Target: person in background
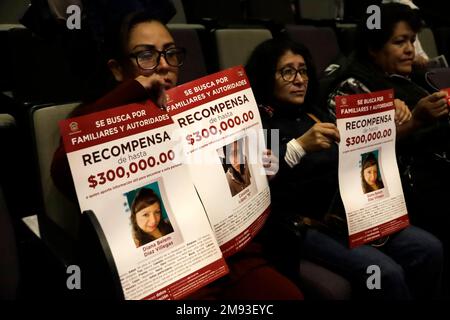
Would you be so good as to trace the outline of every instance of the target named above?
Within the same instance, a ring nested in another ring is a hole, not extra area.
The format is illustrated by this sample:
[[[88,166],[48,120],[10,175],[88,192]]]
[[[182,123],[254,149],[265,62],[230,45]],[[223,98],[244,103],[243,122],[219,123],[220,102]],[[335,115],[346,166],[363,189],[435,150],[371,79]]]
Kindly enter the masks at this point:
[[[318,87],[315,70],[310,53],[307,48],[300,44],[284,38],[276,38],[265,41],[256,48],[251,55],[246,66],[246,70],[257,102],[261,105],[261,115],[264,128],[270,130],[279,130],[280,170],[271,182],[272,210],[272,222],[265,225],[266,238],[271,243],[279,241],[279,246],[289,246],[292,255],[298,250],[307,258],[320,264],[345,277],[352,283],[354,291],[365,297],[384,299],[405,299],[438,296],[442,269],[442,244],[432,235],[412,225],[392,235],[382,248],[367,244],[352,249],[348,248],[348,234],[344,217],[344,233],[331,227],[326,220],[326,215],[331,212],[341,216],[346,215],[342,207],[334,204],[338,195],[338,145],[340,136],[335,124],[331,123],[326,113],[316,106]],[[298,245],[271,236],[271,232],[277,221],[287,219],[306,225],[303,235]],[[368,290],[366,283],[367,279],[367,268],[371,265],[377,265],[381,268],[382,290]],[[396,122],[398,126],[409,120],[410,114],[405,105],[396,103]],[[271,141],[272,145],[278,141]]]
[[[421,67],[425,67],[429,60],[429,56],[428,55],[423,48],[419,39],[419,38],[418,34],[414,43],[415,50],[415,54],[414,63],[419,66]],[[419,8],[414,4],[412,0],[383,0],[382,4],[391,3],[397,3],[409,6],[412,9],[416,10],[418,15],[419,13]]]
[[[436,235],[443,243],[445,253],[450,249],[450,239],[448,231],[450,224],[450,211],[448,207],[447,198],[450,193],[450,187],[447,182],[450,178],[450,132],[449,109],[446,92],[434,89],[416,81],[413,65],[415,54],[414,42],[422,24],[414,10],[407,6],[395,3],[381,5],[381,28],[372,30],[367,28],[365,22],[358,25],[357,46],[349,64],[336,77],[327,94],[329,114],[335,120],[335,96],[366,93],[389,89],[393,89],[395,98],[402,100],[411,111],[412,119],[397,129],[397,138],[396,152],[409,214],[412,223]],[[444,281],[447,293],[450,287],[449,265],[449,255],[445,254]]]

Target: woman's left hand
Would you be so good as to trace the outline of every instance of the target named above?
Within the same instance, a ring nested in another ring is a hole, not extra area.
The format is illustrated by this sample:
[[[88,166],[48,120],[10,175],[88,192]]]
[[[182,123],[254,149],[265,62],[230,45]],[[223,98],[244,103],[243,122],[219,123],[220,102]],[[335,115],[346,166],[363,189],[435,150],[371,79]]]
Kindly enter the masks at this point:
[[[403,101],[399,99],[395,99],[394,101],[395,111],[395,122],[397,126],[399,126],[407,122],[412,119],[412,114],[408,107]]]
[[[274,155],[270,149],[267,149],[263,151],[262,162],[265,172],[268,177],[269,180],[275,177],[276,173],[278,172],[279,166],[279,158]]]

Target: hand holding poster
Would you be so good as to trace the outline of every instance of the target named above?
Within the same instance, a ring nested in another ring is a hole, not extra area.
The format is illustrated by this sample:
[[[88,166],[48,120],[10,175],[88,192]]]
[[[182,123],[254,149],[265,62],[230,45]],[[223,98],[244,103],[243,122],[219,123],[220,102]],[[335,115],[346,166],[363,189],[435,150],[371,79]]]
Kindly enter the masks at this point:
[[[269,213],[270,193],[261,158],[265,148],[259,111],[243,67],[234,67],[171,89],[167,93],[167,108],[170,115],[178,126],[185,155],[195,186],[199,193],[221,249],[226,257],[231,255],[240,249],[252,239],[265,222]]]
[[[450,108],[450,88],[447,88],[440,90],[443,91],[447,93],[447,103],[449,110]]]
[[[145,104],[133,104],[59,122],[61,131],[75,185],[81,211],[93,210],[109,245],[119,275],[125,299],[178,299],[211,282],[227,273],[227,268],[202,206],[199,200],[186,167],[181,164],[182,157],[177,153],[173,133],[177,127],[167,113],[161,111],[149,101]]]
[[[336,97],[336,106],[337,124],[341,137],[341,141],[339,145],[339,184],[341,196],[346,210],[350,248],[373,241],[393,233],[408,226],[409,222],[395,154],[396,129],[394,120],[395,110],[392,89],[373,93]]]

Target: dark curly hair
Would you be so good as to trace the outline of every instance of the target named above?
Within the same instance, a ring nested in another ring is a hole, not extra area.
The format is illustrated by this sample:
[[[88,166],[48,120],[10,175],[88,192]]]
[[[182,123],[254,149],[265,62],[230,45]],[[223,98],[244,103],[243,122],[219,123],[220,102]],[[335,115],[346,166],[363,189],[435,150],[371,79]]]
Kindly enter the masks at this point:
[[[308,49],[302,44],[294,41],[286,36],[281,36],[277,38],[266,40],[255,48],[248,61],[245,68],[257,102],[260,104],[268,105],[276,107],[276,102],[274,97],[275,75],[278,61],[286,52],[291,51],[295,54],[299,54],[304,58],[308,74],[308,89],[305,98],[305,107],[312,106],[317,103],[318,93],[318,82],[316,74],[316,69],[313,62],[312,57]]]
[[[419,32],[423,26],[422,20],[420,19],[418,10],[411,9],[409,6],[397,3],[391,3],[387,4],[379,5],[381,14],[380,20],[381,22],[381,29],[368,29],[366,23],[367,16],[359,22],[357,29],[355,52],[356,56],[362,59],[370,60],[370,51],[379,51],[386,44],[393,34],[395,26],[400,22],[406,22],[415,33]]]
[[[132,29],[141,23],[150,22],[158,22],[170,32],[165,24],[154,14],[148,11],[138,11],[129,13],[119,20],[109,24],[105,27],[104,34],[99,41],[97,54],[95,58],[96,60],[96,69],[89,80],[85,85],[84,93],[82,99],[85,104],[91,103],[101,97],[114,88],[117,84],[106,63],[110,58],[122,62],[127,58],[127,46]]]

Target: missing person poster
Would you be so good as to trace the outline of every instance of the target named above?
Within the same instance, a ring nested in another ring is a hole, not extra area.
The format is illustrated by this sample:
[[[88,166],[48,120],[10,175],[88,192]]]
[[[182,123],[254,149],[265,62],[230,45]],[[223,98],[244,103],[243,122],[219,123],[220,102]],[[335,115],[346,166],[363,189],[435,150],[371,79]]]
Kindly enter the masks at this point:
[[[337,125],[341,138],[339,146],[339,183],[341,196],[346,210],[350,247],[355,247],[378,239],[391,234],[408,226],[409,222],[395,152],[396,129],[394,120],[395,112],[393,90],[388,90],[372,93],[336,97],[336,107]]]
[[[264,150],[264,139],[259,111],[243,67],[235,67],[199,79],[172,89],[167,92],[167,110],[179,128],[179,134],[191,175],[219,244],[225,257],[229,256],[241,249],[253,238],[263,225],[269,213],[270,193],[266,176],[261,161],[262,154]]]
[[[176,151],[173,132],[176,127],[169,115],[148,101],[144,104],[133,104],[79,117],[61,121],[60,128],[74,181],[81,211],[93,210],[109,245],[119,275],[125,299],[179,299],[229,272],[227,268],[201,203],[194,188],[186,166],[182,165],[182,158]]]

